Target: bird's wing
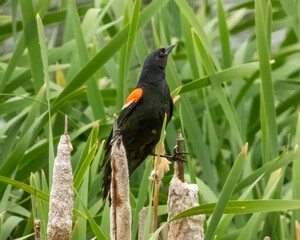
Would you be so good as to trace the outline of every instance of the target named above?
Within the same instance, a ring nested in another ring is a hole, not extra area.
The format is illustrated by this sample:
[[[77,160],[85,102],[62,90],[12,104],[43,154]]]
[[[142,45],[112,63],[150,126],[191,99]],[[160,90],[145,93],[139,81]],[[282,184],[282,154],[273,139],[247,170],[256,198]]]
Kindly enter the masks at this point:
[[[171,119],[173,114],[173,99],[171,95],[170,96],[170,104],[169,102],[170,106],[170,110],[168,119],[168,123]]]
[[[131,92],[131,93],[128,97],[119,115],[117,122],[119,128],[121,127],[133,111],[139,103],[141,101],[143,92],[142,88],[136,88],[135,90]]]
[[[140,102],[142,98],[142,92],[143,94],[142,88],[136,88],[128,97],[119,115],[117,121],[117,125],[119,129],[122,125],[123,125],[134,110]],[[106,143],[105,150],[105,155],[101,168],[104,169],[104,174],[102,187],[103,191],[103,199],[105,199],[108,193],[110,186],[111,171],[110,160],[111,145],[110,143],[112,138],[113,132],[111,131],[110,135]]]

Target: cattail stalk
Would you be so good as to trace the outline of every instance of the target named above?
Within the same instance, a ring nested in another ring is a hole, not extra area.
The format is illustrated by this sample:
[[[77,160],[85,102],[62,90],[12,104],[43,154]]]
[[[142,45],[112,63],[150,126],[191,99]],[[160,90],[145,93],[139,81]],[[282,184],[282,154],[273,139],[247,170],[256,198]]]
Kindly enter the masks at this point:
[[[55,159],[53,170],[53,182],[50,195],[49,214],[47,230],[47,235],[50,240],[68,240],[72,229],[73,200],[73,179],[71,163],[71,158],[70,154],[73,149],[70,139],[69,135],[67,133],[67,118],[66,116],[65,127],[65,133],[61,136],[60,141],[58,145],[57,156]]]
[[[129,173],[126,152],[123,144],[121,135],[114,136],[114,137],[111,154],[111,170],[112,168],[111,177],[111,201],[110,224],[110,234],[112,240],[131,240],[131,214],[129,180]]]
[[[158,206],[159,196],[159,191],[160,185],[165,173],[169,171],[169,166],[170,162],[165,158],[159,156],[165,153],[165,149],[163,141],[162,142],[157,144],[156,149],[156,155],[154,165],[154,169],[151,173],[149,179],[153,181],[154,181],[154,188],[153,209],[153,216],[152,229],[154,233],[157,229]]]
[[[178,162],[177,160],[178,172],[178,177],[183,183],[184,181],[184,156],[185,155],[181,154],[178,156],[179,158]],[[183,142],[184,140],[182,136],[181,130],[178,131],[177,146],[177,150],[176,148],[177,153],[183,153]]]

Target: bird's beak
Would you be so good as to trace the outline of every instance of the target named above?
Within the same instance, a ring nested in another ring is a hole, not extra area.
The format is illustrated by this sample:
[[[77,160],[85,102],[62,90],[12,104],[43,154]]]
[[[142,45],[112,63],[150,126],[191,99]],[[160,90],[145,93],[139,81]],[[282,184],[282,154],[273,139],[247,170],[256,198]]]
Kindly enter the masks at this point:
[[[169,54],[176,45],[171,45],[173,46],[166,47],[165,50],[165,55],[169,55]]]

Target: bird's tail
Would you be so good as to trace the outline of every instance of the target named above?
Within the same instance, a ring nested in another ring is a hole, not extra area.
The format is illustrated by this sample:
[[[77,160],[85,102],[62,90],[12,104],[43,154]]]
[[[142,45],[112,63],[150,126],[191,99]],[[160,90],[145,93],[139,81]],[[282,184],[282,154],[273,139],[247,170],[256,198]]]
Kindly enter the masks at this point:
[[[103,200],[105,200],[108,194],[110,189],[111,177],[111,167],[110,162],[109,160],[104,168],[104,172],[102,185],[101,190],[102,188],[102,196]]]
[[[103,178],[101,190],[102,192],[102,196],[103,200],[105,200],[108,194],[110,189],[111,177],[111,166],[110,162],[111,148],[111,144],[110,144],[112,136],[112,133],[111,133],[106,143],[105,150],[105,154],[103,162],[101,166],[101,170],[103,171]]]

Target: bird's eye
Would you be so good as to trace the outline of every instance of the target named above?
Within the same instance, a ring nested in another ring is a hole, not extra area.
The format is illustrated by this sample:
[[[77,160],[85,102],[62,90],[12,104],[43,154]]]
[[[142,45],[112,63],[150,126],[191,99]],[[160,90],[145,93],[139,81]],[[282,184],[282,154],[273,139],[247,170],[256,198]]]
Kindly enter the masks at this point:
[[[165,49],[163,49],[161,50],[159,55],[162,57],[163,56],[165,56]]]

